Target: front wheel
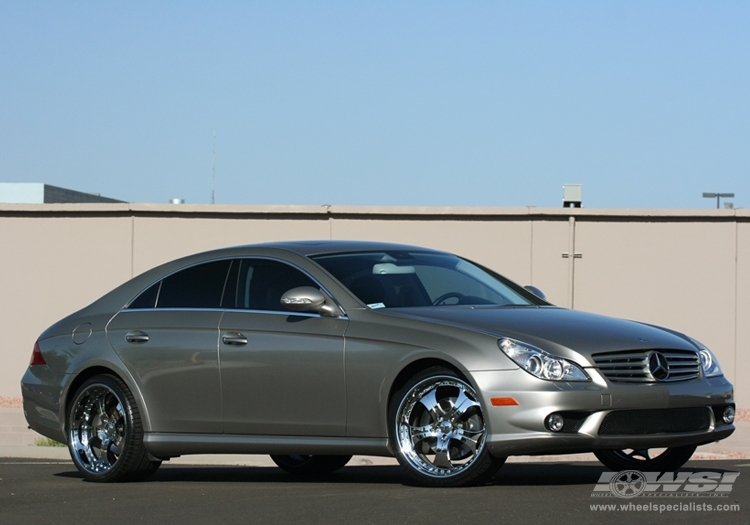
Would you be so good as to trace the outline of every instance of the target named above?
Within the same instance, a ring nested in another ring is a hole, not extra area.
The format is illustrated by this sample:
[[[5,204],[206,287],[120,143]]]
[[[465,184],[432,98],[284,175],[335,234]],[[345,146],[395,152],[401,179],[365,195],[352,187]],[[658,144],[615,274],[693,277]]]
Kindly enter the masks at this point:
[[[98,375],[84,382],[77,391],[70,406],[67,425],[69,450],[75,465],[87,480],[97,482],[135,481],[147,478],[157,470],[161,461],[152,461],[143,444],[143,431],[139,413],[132,394],[124,383],[116,377],[108,375]]]
[[[694,453],[696,446],[683,446],[663,449],[631,449],[617,450],[595,451],[594,453],[598,460],[607,467],[615,471],[634,470],[645,471],[672,472],[682,467]]]
[[[441,487],[465,486],[479,484],[489,479],[502,466],[506,458],[494,458],[486,448],[487,431],[482,407],[477,394],[471,385],[451,370],[439,366],[424,371],[412,378],[392,399],[389,421],[389,432],[397,459],[415,481],[423,485]]]
[[[352,456],[350,455],[271,455],[271,458],[280,468],[289,473],[299,475],[322,475],[331,473],[342,468],[348,463]]]

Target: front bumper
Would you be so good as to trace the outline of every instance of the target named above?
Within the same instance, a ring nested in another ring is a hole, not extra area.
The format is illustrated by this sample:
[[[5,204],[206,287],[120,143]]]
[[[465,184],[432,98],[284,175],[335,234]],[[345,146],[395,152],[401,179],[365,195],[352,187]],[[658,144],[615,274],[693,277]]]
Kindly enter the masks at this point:
[[[487,447],[493,456],[576,453],[627,448],[657,448],[707,444],[729,437],[735,429],[734,425],[724,423],[717,415],[727,406],[734,406],[732,385],[723,377],[706,379],[702,378],[683,382],[638,384],[628,383],[610,383],[592,369],[586,369],[593,381],[561,383],[540,380],[520,369],[509,371],[485,371],[472,374],[486,407],[488,432]],[[636,419],[643,414],[643,421],[623,433],[602,428],[602,424],[610,414],[628,410]],[[572,416],[572,424],[566,423],[562,432],[553,432],[546,427],[545,421],[552,412]],[[671,425],[656,425],[653,430],[649,429],[648,416],[674,413],[676,431],[670,431]],[[495,397],[514,397],[519,405],[493,406],[490,400]],[[691,429],[691,421],[681,421],[682,414],[693,415],[697,412],[702,416],[702,422]]]

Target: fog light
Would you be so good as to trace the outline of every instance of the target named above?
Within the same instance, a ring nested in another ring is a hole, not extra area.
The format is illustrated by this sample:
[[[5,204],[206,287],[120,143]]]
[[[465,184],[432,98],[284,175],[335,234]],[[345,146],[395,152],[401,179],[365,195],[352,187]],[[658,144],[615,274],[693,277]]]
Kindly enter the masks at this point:
[[[733,407],[729,406],[727,407],[726,407],[723,413],[722,419],[725,424],[729,424],[733,423],[735,416],[735,410]]]
[[[564,425],[564,421],[563,417],[559,414],[552,414],[547,417],[546,421],[546,425],[549,430],[553,432],[559,432],[563,429]]]

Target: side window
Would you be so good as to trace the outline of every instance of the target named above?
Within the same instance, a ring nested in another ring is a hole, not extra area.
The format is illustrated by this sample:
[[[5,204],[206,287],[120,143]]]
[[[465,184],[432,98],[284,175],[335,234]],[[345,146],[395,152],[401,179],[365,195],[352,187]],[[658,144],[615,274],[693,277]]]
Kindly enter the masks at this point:
[[[156,303],[156,308],[220,308],[228,273],[232,262],[228,260],[223,260],[197,265],[178,272],[162,280]]]
[[[136,299],[132,301],[128,307],[128,309],[146,309],[155,308],[157,296],[162,282],[157,282],[139,295]]]
[[[277,261],[258,259],[245,259],[235,262],[238,269],[236,280],[229,278],[231,283],[237,282],[232,294],[228,288],[223,305],[228,308],[246,309],[268,311],[286,311],[280,304],[281,296],[290,289],[303,286],[319,287],[314,281],[302,272],[286,264]]]
[[[227,278],[231,260],[212,262],[191,267],[168,277],[162,281],[156,305],[157,308],[221,308],[221,298]]]

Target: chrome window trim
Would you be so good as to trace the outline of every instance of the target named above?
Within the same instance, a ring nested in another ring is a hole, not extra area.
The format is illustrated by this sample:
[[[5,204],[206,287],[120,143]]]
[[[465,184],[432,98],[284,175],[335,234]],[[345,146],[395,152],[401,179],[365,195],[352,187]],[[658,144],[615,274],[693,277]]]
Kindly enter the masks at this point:
[[[131,313],[138,313],[155,311],[164,312],[226,312],[256,314],[265,314],[285,316],[320,318],[343,319],[348,320],[348,315],[339,316],[335,317],[323,316],[317,313],[298,312],[279,310],[257,310],[253,309],[223,308],[173,308],[149,308],[122,310],[118,313],[124,314]]]

